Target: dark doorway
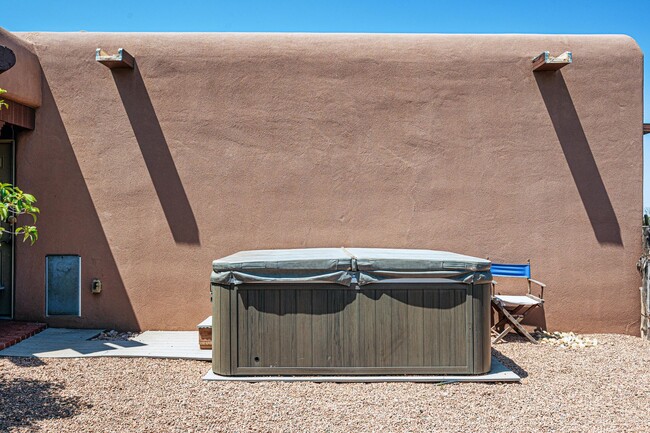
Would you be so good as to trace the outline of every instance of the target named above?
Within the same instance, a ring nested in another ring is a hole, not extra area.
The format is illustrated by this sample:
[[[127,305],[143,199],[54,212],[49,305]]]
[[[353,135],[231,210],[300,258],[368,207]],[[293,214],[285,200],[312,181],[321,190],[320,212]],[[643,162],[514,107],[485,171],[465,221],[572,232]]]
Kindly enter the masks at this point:
[[[5,232],[0,237],[0,318],[12,318],[13,314],[14,293],[13,288],[13,255],[14,241],[13,236]],[[0,139],[0,182],[14,184],[14,140],[8,140]],[[2,223],[3,228],[9,229],[9,225]]]

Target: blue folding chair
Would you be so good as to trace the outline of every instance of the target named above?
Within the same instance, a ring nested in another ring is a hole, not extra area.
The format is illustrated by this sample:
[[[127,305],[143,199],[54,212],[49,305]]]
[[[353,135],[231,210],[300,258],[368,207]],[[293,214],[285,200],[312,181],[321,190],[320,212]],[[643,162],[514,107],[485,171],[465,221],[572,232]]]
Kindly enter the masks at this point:
[[[497,319],[492,329],[494,337],[493,343],[497,343],[511,331],[513,330],[525,337],[533,343],[538,343],[521,324],[525,316],[538,307],[542,306],[544,302],[543,298],[544,292],[545,284],[531,278],[530,260],[525,264],[502,264],[492,263],[491,268],[492,275],[500,277],[526,279],[528,289],[526,295],[503,295],[495,293],[497,282],[493,280],[492,287],[492,299],[491,303],[492,307],[497,313]],[[540,295],[536,296],[532,294],[532,285],[534,284],[540,287]]]

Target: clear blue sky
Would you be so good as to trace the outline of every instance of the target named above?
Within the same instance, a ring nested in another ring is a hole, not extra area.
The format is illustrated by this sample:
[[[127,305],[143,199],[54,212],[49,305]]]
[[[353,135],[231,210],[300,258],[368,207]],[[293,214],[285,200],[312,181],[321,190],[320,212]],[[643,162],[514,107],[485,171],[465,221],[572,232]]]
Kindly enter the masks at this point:
[[[67,1],[45,0],[3,0],[0,15],[0,26],[12,31],[130,31],[299,32],[469,33],[526,33],[597,34],[618,33],[633,36],[646,54],[650,56],[650,0],[474,0],[437,1],[433,0],[372,1],[338,0],[303,1],[267,0],[198,1],[144,0],[73,0]],[[650,84],[644,90],[645,121],[650,123]],[[644,139],[644,160],[650,162],[650,134]],[[644,186],[644,207],[650,207],[650,180]],[[650,179],[650,163],[646,163],[645,179]],[[644,82],[650,83],[650,73],[647,67]]]

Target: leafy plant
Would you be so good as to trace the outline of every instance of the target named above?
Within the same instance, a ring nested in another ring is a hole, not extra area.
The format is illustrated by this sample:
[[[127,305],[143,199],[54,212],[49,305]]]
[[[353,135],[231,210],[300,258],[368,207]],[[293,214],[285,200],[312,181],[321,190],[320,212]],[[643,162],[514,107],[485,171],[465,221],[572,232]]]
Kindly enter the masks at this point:
[[[36,224],[37,216],[41,211],[33,204],[37,201],[33,195],[25,193],[19,188],[11,184],[0,182],[0,222],[9,224],[11,229],[0,225],[0,236],[5,233],[9,233],[13,235],[23,235],[23,243],[29,239],[32,246],[38,238],[38,231],[36,225],[21,225],[17,226],[18,218],[22,215],[29,215],[32,219],[32,224]],[[5,101],[0,98],[0,110],[9,107]],[[0,88],[0,95],[7,91]]]
[[[31,216],[32,224],[36,224],[37,216],[41,211],[33,204],[37,201],[33,195],[25,193],[20,189],[8,183],[0,183],[0,221],[7,223],[13,228],[11,229],[0,226],[0,235],[6,233],[17,235],[23,234],[23,242],[29,239],[32,245],[38,238],[38,231],[35,225],[17,225],[18,219],[21,215],[27,215]]]
[[[10,106],[2,99],[0,99],[0,110],[3,108],[7,108]],[[5,89],[0,88],[0,95],[1,95],[7,92]]]

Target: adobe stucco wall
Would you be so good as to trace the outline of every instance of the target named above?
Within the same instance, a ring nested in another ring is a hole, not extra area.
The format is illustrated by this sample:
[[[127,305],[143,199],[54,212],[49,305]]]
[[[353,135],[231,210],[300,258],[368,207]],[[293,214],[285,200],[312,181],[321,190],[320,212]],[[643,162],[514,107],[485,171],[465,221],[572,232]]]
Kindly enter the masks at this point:
[[[12,100],[31,107],[39,107],[41,103],[41,76],[38,57],[33,53],[33,47],[27,42],[0,27],[0,44],[12,50],[16,58],[16,64],[10,69],[0,75],[0,88],[6,89],[7,93],[3,94],[3,98]]]
[[[18,182],[39,198],[41,238],[34,247],[18,246],[16,309],[18,318],[43,320],[45,254],[74,253],[82,255],[82,319],[48,319],[53,325],[156,329],[191,329],[210,313],[208,279],[213,259],[244,249],[334,246],[432,248],[511,262],[533,261],[533,275],[548,283],[546,317],[550,329],[637,334],[639,314],[637,260],[641,252],[639,219],[642,213],[642,54],[633,40],[623,36],[538,36],[157,34],[31,33],[18,35],[33,44],[43,69],[42,106],[37,112],[36,131],[21,134],[17,147]],[[530,59],[544,50],[574,52],[574,63],[558,73],[532,74]],[[113,72],[93,60],[97,46],[113,51],[122,46],[137,58],[137,70]],[[89,288],[92,278],[102,278],[104,293],[92,296]]]

